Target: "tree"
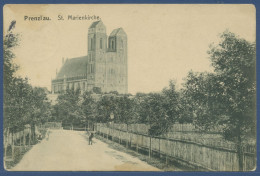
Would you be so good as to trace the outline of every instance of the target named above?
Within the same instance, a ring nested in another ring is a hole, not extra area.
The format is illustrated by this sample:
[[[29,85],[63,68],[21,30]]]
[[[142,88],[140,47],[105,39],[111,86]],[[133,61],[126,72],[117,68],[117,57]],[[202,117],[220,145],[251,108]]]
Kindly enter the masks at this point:
[[[185,108],[184,113],[191,117],[192,122],[201,130],[207,131],[214,127],[218,119],[222,115],[217,112],[221,112],[220,108],[216,103],[216,93],[219,92],[216,78],[217,78],[215,74],[211,73],[204,72],[200,73],[197,73],[190,71],[187,76],[184,84],[184,88],[182,91],[183,95],[182,99],[182,103],[186,103],[184,105]]]
[[[62,121],[63,125],[69,124],[72,125],[80,125],[83,118],[83,115],[80,102],[80,92],[77,88],[77,90],[74,90],[68,89],[58,96],[57,100],[57,104],[54,107],[55,110],[57,115],[57,119],[58,121]]]
[[[127,125],[133,121],[132,119],[135,114],[134,113],[134,101],[127,96],[125,95],[126,96],[121,96],[116,99],[116,108],[114,114],[116,115],[116,119],[122,123],[126,123]]]
[[[103,95],[101,99],[97,102],[97,114],[96,119],[98,122],[102,122],[104,123],[109,122],[111,112],[115,114],[116,110],[117,100],[116,96]],[[117,116],[115,116],[115,120],[117,121],[118,120]]]
[[[97,113],[96,112],[97,105],[95,101],[92,97],[92,96],[91,92],[85,92],[83,95],[82,99],[83,99],[81,106],[83,115],[85,117],[84,121],[86,122],[84,123],[88,122],[88,128],[90,123],[90,122],[94,123],[96,119],[95,118]]]
[[[165,101],[164,100],[164,105],[163,105],[166,110],[167,116],[167,124],[170,124],[167,126],[169,126],[174,123],[180,121],[180,116],[182,108],[181,104],[180,103],[180,93],[176,91],[175,84],[175,82],[171,80],[170,80],[169,84],[169,88],[164,88],[162,92],[163,92],[164,97]]]
[[[228,31],[226,31],[220,36],[221,40],[219,44],[210,46],[209,55],[216,73],[215,80],[217,84],[217,89],[213,92],[215,92],[214,96],[221,110],[221,115],[226,118],[219,119],[218,124],[224,124],[223,134],[226,139],[234,141],[237,143],[237,147],[239,162],[239,166],[240,170],[243,170],[242,143],[249,134],[253,134],[255,139],[256,125],[256,48],[255,43],[251,43],[243,39]]]
[[[15,74],[19,67],[12,61],[16,56],[14,55],[13,50],[18,44],[19,40],[19,35],[12,32],[15,27],[16,22],[12,21],[7,33],[4,37],[3,47],[4,49],[4,96],[4,128],[9,130],[12,133],[20,131],[24,129],[24,125],[31,124],[33,134],[35,134],[35,125],[40,122],[46,121],[50,116],[50,104],[46,101],[47,99],[44,89],[35,87],[34,89],[28,82],[28,78],[22,78],[15,75]]]
[[[160,93],[148,93],[144,98],[142,102],[141,100],[140,107],[140,112],[139,110],[140,117],[140,121],[143,123],[149,124],[150,125],[150,129],[149,134],[153,136],[159,135],[167,131],[169,123],[167,123],[167,112],[164,105],[165,105],[165,97]]]
[[[15,26],[16,21],[12,21],[12,22],[8,30],[6,35],[4,36],[3,43],[3,54],[4,58],[3,73],[3,77],[4,87],[3,85],[4,91],[3,97],[4,99],[4,117],[5,115],[4,122],[4,128],[12,128],[15,126],[17,126],[16,121],[17,123],[16,118],[17,116],[12,113],[15,107],[16,111],[14,112],[17,112],[18,106],[15,105],[15,100],[13,94],[15,92],[15,86],[14,79],[15,79],[14,75],[18,67],[15,63],[14,65],[13,58],[14,60],[15,56],[13,52],[13,48],[18,45],[18,35],[14,34],[13,33],[12,31]]]

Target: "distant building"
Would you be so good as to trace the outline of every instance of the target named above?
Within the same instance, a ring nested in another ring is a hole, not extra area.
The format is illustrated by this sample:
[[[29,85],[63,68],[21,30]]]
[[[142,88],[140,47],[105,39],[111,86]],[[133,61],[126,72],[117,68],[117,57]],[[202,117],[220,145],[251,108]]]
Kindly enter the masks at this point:
[[[52,82],[52,93],[59,93],[67,89],[80,89],[81,92],[97,90],[103,92],[107,92],[116,91],[121,94],[126,94],[128,91],[128,68],[127,61],[128,63],[127,52],[127,36],[122,28],[114,29],[108,38],[106,35],[106,28],[102,21],[97,21],[92,23],[88,30],[88,55],[80,57],[63,60],[63,64],[61,69],[57,74],[55,79]]]
[[[52,104],[50,105],[54,105],[58,103],[57,102],[58,94],[47,94],[48,101]]]

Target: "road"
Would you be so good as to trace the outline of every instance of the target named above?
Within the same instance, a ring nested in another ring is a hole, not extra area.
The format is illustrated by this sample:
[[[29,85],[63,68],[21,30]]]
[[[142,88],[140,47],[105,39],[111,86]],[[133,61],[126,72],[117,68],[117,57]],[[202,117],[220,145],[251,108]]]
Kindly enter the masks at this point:
[[[50,130],[49,140],[45,139],[36,145],[29,151],[25,154],[21,161],[13,168],[10,170],[17,171],[158,171],[160,170],[128,154],[109,148],[107,144],[100,141],[94,138],[93,141],[93,145],[88,145],[87,136],[85,132],[76,131],[60,130]]]

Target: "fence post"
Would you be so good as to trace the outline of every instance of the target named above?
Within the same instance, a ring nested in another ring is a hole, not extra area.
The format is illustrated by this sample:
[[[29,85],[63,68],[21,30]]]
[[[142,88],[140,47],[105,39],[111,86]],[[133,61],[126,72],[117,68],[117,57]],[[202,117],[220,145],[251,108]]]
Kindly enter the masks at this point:
[[[160,136],[159,139],[159,158],[161,158],[160,145]]]
[[[126,148],[128,148],[128,130],[126,133]]]
[[[168,164],[168,157],[167,150],[169,147],[169,139],[168,141],[169,137],[167,134],[167,141],[166,145],[167,143],[166,147],[167,145],[165,154],[166,158],[165,157],[166,161],[165,160],[166,164],[167,166]]]
[[[111,137],[112,142],[113,140],[114,136],[113,138],[114,134],[114,130],[112,126],[111,132],[112,130]]]
[[[150,138],[149,151],[149,158],[151,158],[151,136],[150,134]]]
[[[19,140],[20,144],[19,145],[21,146],[22,135],[22,131],[20,131],[19,134]]]
[[[26,143],[25,130],[24,132],[25,128],[23,131],[23,144],[25,147]]]
[[[127,129],[126,134],[126,148],[128,148],[129,139],[128,126],[128,122],[126,125]]]
[[[14,135],[12,131],[11,135],[12,133],[12,161],[14,158]]]
[[[29,144],[28,144],[30,147],[31,143],[31,130],[30,128],[29,135]]]
[[[130,148],[132,148],[132,133],[129,133],[129,140]]]
[[[120,134],[121,131],[119,129],[119,144],[121,144],[121,132]]]
[[[6,142],[8,141],[4,141],[7,143],[7,146],[5,143],[4,145],[4,158],[5,158],[7,153],[7,149],[8,143]],[[8,134],[7,137],[8,139]]]
[[[109,128],[107,126],[107,140],[108,140]]]

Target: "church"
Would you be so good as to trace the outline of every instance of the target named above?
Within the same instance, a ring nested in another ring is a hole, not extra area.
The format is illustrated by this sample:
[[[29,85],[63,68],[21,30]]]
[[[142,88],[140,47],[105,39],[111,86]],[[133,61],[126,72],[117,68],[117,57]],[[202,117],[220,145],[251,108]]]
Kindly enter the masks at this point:
[[[68,89],[79,89],[81,92],[98,90],[104,93],[107,92],[116,91],[121,94],[126,94],[128,91],[128,70],[127,47],[127,36],[124,30],[121,28],[114,29],[108,37],[107,35],[106,28],[102,21],[94,21],[90,26],[88,30],[88,48],[86,48],[89,53],[85,56],[67,59],[62,58],[62,66],[60,70],[56,74],[56,78],[52,80],[52,93],[60,93]]]

